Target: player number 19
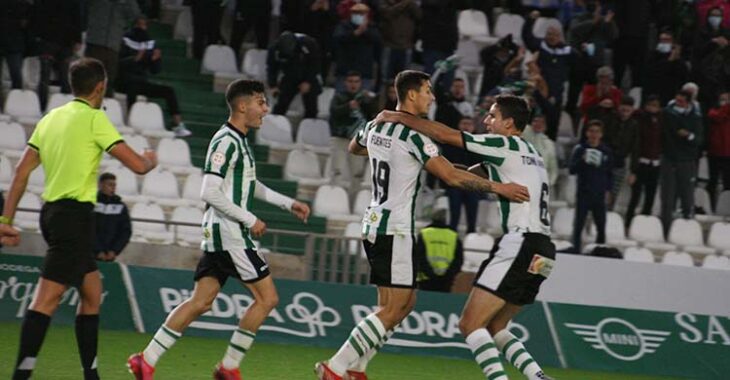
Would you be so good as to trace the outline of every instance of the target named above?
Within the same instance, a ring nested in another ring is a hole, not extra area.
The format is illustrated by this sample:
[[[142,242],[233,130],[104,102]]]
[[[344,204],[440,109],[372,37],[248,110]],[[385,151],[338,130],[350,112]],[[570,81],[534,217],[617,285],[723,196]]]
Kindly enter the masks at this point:
[[[378,161],[375,157],[372,160],[372,170],[373,192],[373,198],[379,204],[383,204],[388,198],[388,191],[390,168],[387,162],[383,161]]]

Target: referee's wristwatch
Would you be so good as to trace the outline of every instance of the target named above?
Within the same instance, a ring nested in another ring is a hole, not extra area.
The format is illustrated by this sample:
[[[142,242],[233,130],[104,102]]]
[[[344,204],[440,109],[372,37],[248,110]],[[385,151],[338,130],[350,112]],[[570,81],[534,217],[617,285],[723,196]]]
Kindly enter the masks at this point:
[[[12,225],[13,220],[9,218],[4,216],[0,216],[0,224],[3,224]]]

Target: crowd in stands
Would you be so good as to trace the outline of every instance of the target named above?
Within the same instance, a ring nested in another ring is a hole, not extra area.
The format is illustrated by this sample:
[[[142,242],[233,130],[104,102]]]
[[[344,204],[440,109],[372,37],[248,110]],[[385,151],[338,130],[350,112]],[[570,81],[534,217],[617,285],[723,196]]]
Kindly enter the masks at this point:
[[[658,0],[636,1],[606,0],[282,0],[184,0],[192,15],[192,57],[203,60],[208,45],[226,44],[234,51],[236,68],[243,66],[247,50],[267,49],[265,81],[272,96],[273,114],[286,116],[295,97],[301,96],[305,118],[328,116],[331,138],[333,182],[350,183],[367,173],[364,162],[346,155],[347,143],[357,129],[381,110],[395,108],[394,74],[406,68],[418,68],[432,74],[436,102],[431,117],[457,130],[485,132],[482,120],[498,94],[509,93],[526,96],[533,108],[533,120],[523,136],[542,153],[550,177],[551,199],[576,206],[571,244],[580,252],[588,213],[597,227],[596,243],[606,243],[607,213],[622,212],[627,228],[637,214],[652,215],[657,193],[664,236],[667,240],[673,220],[713,212],[723,190],[730,190],[730,4],[724,0]],[[140,11],[157,18],[160,2],[96,0],[43,1],[1,0],[0,5],[0,58],[7,63],[13,89],[22,86],[21,64],[23,56],[40,55],[42,73],[38,91],[44,106],[52,70],[63,93],[69,90],[64,80],[69,61],[82,53],[103,60],[109,73],[109,92],[124,91],[129,107],[138,94],[165,99],[178,136],[187,135],[174,90],[150,80],[164,67],[162,54],[147,33],[147,20]],[[466,232],[476,232],[480,196],[451,189],[432,180],[426,182],[431,192],[441,190],[450,199],[450,228],[457,229],[464,209]],[[454,163],[470,167],[478,158],[459,150],[443,147],[444,154]],[[695,204],[695,191],[699,187],[709,192],[710,206]],[[318,102],[328,87],[336,89],[329,105]],[[229,12],[233,20],[229,33],[220,26]],[[563,184],[578,181],[574,189]],[[484,29],[473,34],[469,28]]]

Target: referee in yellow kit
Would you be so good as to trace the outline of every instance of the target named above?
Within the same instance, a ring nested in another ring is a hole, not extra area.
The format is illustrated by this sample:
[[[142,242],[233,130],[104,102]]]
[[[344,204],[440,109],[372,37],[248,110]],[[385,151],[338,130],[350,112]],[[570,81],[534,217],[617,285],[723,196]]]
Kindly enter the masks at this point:
[[[128,146],[100,108],[106,91],[107,79],[103,63],[94,59],[84,58],[73,63],[69,70],[69,80],[75,100],[51,111],[39,121],[16,168],[0,222],[5,232],[9,230],[19,201],[25,191],[30,173],[42,164],[46,181],[42,197],[45,201],[40,216],[41,231],[48,245],[47,253],[32,301],[25,315],[22,326],[19,352],[13,376],[14,380],[30,377],[52,316],[58,306],[62,295],[70,285],[79,289],[80,299],[75,326],[77,341],[85,380],[98,379],[96,356],[102,286],[100,275],[93,255],[94,229],[94,204],[96,200],[98,167],[104,152],[108,152],[137,174],[145,174],[157,165],[155,152],[146,151],[140,156]],[[17,235],[8,239],[17,244],[19,239]]]

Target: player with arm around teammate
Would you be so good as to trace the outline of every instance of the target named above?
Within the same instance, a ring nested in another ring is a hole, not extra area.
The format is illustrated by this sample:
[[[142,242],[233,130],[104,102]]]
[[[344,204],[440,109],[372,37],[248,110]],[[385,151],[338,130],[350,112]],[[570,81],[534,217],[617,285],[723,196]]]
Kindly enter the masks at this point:
[[[222,361],[216,366],[213,377],[218,380],[241,380],[239,365],[253,343],[256,333],[278,301],[278,295],[265,260],[257,250],[252,238],[263,236],[267,225],[250,211],[253,197],[288,210],[305,223],[311,211],[307,205],[280,194],[266,187],[256,177],[253,149],[248,143],[247,135],[250,130],[260,128],[268,108],[262,82],[248,80],[236,80],[229,85],[225,94],[230,112],[228,120],[210,140],[204,172],[201,196],[208,206],[202,220],[203,236],[201,247],[204,252],[194,274],[195,285],[192,296],[172,311],[144,351],[130,356],[127,364],[137,380],[148,380],[153,378],[154,368],[158,360],[177,340],[188,325],[211,308],[218,293],[228,278],[232,277],[245,285],[253,295],[254,301],[246,310],[233,334]]]
[[[367,363],[392,334],[395,327],[408,315],[415,305],[416,270],[414,248],[415,199],[420,187],[420,176],[422,167],[451,186],[484,193],[493,192],[518,202],[528,200],[527,189],[520,185],[496,183],[456,168],[440,154],[438,147],[430,138],[409,128],[409,123],[376,123],[370,122],[351,141],[349,151],[354,154],[368,155],[372,171],[373,191],[370,203],[363,218],[363,244],[371,267],[370,282],[378,287],[378,310],[364,318],[353,330],[338,352],[330,359],[316,364],[315,370],[320,380],[366,379],[365,370]],[[410,115],[425,115],[434,99],[428,74],[407,70],[398,74],[395,84],[398,98],[397,112]]]
[[[508,323],[520,310],[523,305],[533,303],[542,282],[549,276],[555,261],[555,248],[550,239],[549,194],[548,179],[543,160],[533,146],[520,137],[529,118],[529,109],[526,101],[518,96],[502,95],[497,97],[484,122],[490,134],[474,135],[449,128],[442,124],[390,111],[384,111],[376,118],[376,122],[401,122],[439,142],[461,147],[482,156],[484,160],[480,165],[482,169],[488,172],[491,179],[496,182],[513,181],[529,188],[530,201],[518,204],[503,198],[499,200],[504,234],[494,248],[488,259],[483,262],[476,276],[473,288],[463,311],[459,326],[462,333],[486,377],[491,380],[503,380],[507,378],[499,358],[499,351],[530,380],[548,378],[517,338],[508,331]]]

